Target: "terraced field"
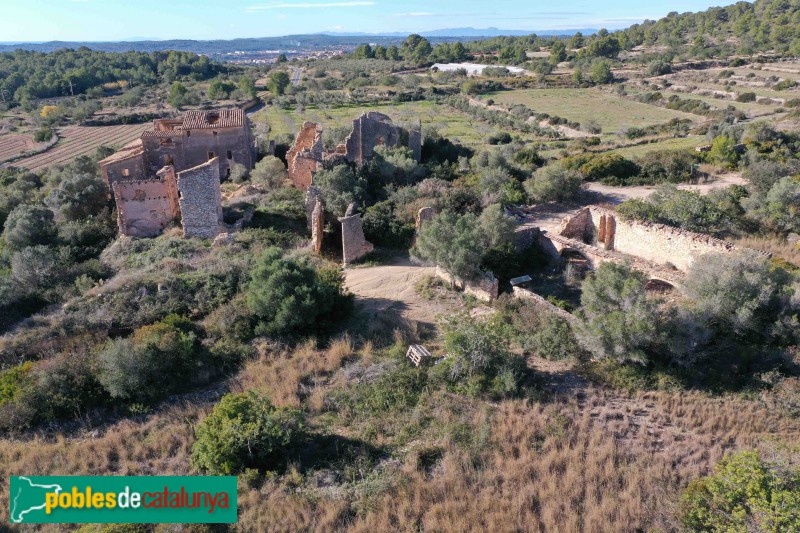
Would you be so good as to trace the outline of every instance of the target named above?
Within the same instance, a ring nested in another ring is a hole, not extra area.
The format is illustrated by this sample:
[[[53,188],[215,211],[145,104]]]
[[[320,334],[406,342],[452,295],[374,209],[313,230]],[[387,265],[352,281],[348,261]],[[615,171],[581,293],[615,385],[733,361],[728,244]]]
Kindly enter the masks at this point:
[[[0,136],[0,162],[16,157],[24,153],[35,149],[36,143],[30,135],[18,134],[8,134]]]
[[[690,119],[696,121],[702,120],[697,115],[671,110],[629,100],[594,89],[530,89],[526,90],[504,91],[487,94],[485,98],[492,98],[495,102],[505,105],[523,104],[534,111],[564,118],[582,124],[592,120],[599,124],[605,134],[617,133],[634,126],[641,127],[665,123],[674,118]]]
[[[78,126],[69,126],[59,132],[60,141],[48,151],[15,162],[14,165],[32,170],[39,170],[54,165],[67,163],[78,156],[91,154],[100,146],[120,147],[139,137],[143,131],[151,127],[150,123],[142,124],[94,127]]]

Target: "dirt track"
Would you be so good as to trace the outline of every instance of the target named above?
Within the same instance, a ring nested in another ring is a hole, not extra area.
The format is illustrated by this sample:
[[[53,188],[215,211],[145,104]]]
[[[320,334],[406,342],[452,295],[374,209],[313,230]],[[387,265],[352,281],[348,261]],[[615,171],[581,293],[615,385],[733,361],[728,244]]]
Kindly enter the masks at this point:
[[[447,311],[446,306],[442,303],[426,300],[415,291],[415,284],[426,276],[434,274],[435,268],[417,266],[406,260],[400,260],[394,264],[369,267],[347,269],[345,272],[347,288],[357,297],[357,305],[367,314],[377,314],[390,310],[399,312],[404,318],[433,324],[437,315]]]

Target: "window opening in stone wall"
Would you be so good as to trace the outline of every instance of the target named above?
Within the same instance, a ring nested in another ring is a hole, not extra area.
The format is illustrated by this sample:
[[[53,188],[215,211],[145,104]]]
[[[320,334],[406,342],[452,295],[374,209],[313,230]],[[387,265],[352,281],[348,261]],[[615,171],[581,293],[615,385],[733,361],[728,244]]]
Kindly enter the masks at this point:
[[[188,137],[192,136],[191,135],[191,131],[186,131],[187,138]]]
[[[218,132],[217,131],[213,131],[213,135],[216,136],[218,135]]]
[[[211,160],[215,158],[214,152],[208,152],[208,160]]]
[[[230,160],[232,159],[232,152],[233,151],[229,150],[227,152],[227,159]]]
[[[227,168],[226,171],[226,177],[230,177],[231,173],[231,169],[229,168]]]
[[[130,173],[129,170],[130,169],[125,168],[123,169],[122,170],[122,176],[124,177],[128,177]]]
[[[164,158],[164,165],[173,165],[173,157],[170,155],[165,155]]]

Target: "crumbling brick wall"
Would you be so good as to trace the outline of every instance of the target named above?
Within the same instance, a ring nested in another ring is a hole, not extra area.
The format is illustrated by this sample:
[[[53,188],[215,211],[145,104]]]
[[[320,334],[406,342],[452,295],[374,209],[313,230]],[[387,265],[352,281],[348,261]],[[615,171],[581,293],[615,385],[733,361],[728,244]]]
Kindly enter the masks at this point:
[[[288,171],[290,179],[295,187],[305,191],[312,183],[313,175],[321,169],[323,157],[322,132],[322,125],[306,121],[297,136],[294,144],[287,154]]]
[[[219,234],[222,221],[221,192],[218,174],[219,162],[215,158],[194,168],[177,173],[177,183],[184,236],[189,237],[214,238]]]
[[[375,112],[368,112],[353,120],[353,129],[345,143],[345,152],[348,161],[355,163],[370,162],[374,156],[374,151],[377,146],[397,147],[405,145],[410,148],[416,161],[420,161],[422,144],[421,121],[418,127],[405,132],[393,124],[391,118],[381,113]]]

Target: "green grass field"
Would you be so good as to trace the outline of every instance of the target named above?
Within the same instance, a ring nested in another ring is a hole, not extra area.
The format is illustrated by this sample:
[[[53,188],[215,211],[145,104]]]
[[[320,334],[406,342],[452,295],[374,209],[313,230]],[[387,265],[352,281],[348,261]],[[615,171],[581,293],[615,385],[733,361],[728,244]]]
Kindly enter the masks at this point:
[[[294,109],[286,110],[270,106],[258,112],[256,120],[264,117],[270,125],[272,137],[281,134],[296,134],[304,121],[320,122],[325,126],[347,126],[363,112],[378,111],[391,117],[394,122],[400,125],[413,123],[420,119],[424,128],[433,127],[450,140],[469,146],[476,146],[486,144],[488,137],[501,130],[467,115],[445,106],[425,101],[396,104],[371,104],[347,106],[325,109],[305,108],[301,113]],[[516,131],[511,134],[523,136]]]
[[[684,138],[676,138],[666,139],[658,142],[616,149],[612,151],[626,158],[634,158],[643,156],[650,152],[663,150],[684,149],[692,149],[709,143],[705,137],[697,135]]]
[[[593,120],[601,126],[604,134],[613,134],[634,126],[640,127],[665,123],[674,118],[685,118],[697,121],[697,116],[628,100],[594,89],[526,89],[528,90],[504,91],[488,94],[486,98],[492,98],[495,102],[507,105],[522,104],[537,112],[558,116],[581,124]]]

